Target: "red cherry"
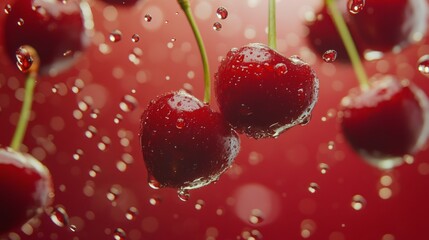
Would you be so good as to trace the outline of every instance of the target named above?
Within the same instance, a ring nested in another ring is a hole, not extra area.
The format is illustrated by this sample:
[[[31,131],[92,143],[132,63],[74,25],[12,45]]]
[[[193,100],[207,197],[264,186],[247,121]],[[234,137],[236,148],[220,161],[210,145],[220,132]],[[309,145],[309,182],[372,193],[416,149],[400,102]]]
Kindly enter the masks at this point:
[[[405,81],[400,82],[392,76],[385,76],[376,81],[372,82],[369,90],[363,90],[355,89],[341,101],[342,114],[341,123],[342,130],[346,139],[355,151],[361,155],[367,161],[381,168],[390,168],[402,162],[403,155],[413,154],[420,150],[425,143],[427,139],[429,131],[428,127],[429,107],[428,99],[421,89],[414,85]]]
[[[55,0],[51,1],[45,0],[16,0],[11,7],[11,11],[6,17],[4,29],[5,47],[10,59],[16,63],[15,53],[21,45],[29,45],[35,48],[40,58],[40,73],[46,75],[46,74],[55,75],[69,68],[90,42],[90,30],[93,26],[92,14],[89,6],[86,2],[77,0],[67,0],[69,1]]]
[[[33,217],[43,212],[43,210],[51,204],[53,196],[52,180],[48,169],[37,160],[30,155],[13,151],[8,149],[0,149],[0,188],[2,192],[0,199],[0,235],[6,233],[14,228],[19,227]]]
[[[213,112],[208,106],[189,94],[181,91],[166,94],[152,101],[142,115],[140,136],[143,155],[150,179],[155,179],[157,183],[150,183],[159,187],[167,187],[189,189],[201,187],[217,180],[222,173],[230,166],[239,152],[240,142],[238,136],[223,119],[220,113]]]
[[[220,109],[226,120],[238,131],[254,138],[276,137],[282,132],[295,125],[307,123],[312,110],[317,100],[319,83],[317,78],[310,66],[297,57],[286,58],[266,45],[258,43],[253,43],[237,49],[232,49],[221,63],[215,77],[215,90]]]
[[[426,0],[367,0],[364,9],[357,14],[350,17],[350,24],[355,28],[355,35],[358,35],[362,38],[369,49],[384,52],[394,50],[399,50],[404,47],[421,40],[425,34],[427,29],[427,25],[428,5]]]

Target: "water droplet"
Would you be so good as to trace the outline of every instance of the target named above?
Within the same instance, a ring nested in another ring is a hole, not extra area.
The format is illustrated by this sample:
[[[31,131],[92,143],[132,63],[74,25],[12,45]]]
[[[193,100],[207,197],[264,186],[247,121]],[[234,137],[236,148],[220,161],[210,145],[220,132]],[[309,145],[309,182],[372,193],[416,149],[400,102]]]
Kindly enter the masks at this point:
[[[177,193],[180,200],[184,201],[188,201],[190,198],[190,194],[188,190],[186,189],[181,189],[183,188],[179,189],[178,189]]]
[[[215,22],[213,25],[213,30],[220,31],[222,28],[222,24],[218,22]]]
[[[216,12],[216,14],[218,18],[223,20],[227,18],[228,17],[228,13],[227,9],[221,6],[221,7],[218,8]]]
[[[205,204],[204,200],[199,199],[199,201],[198,199],[195,205],[195,209],[197,210],[201,210]]]
[[[429,77],[429,55],[425,55],[421,57],[420,57],[418,61],[418,69],[420,73],[428,77]]]
[[[178,129],[182,129],[185,125],[185,122],[183,118],[178,118],[176,122],[176,126]]]
[[[251,214],[249,218],[249,222],[253,224],[258,224],[264,221],[263,214],[261,210],[259,209],[252,209]]]
[[[70,225],[69,227],[70,231],[75,232],[76,232],[77,228],[75,225]]]
[[[125,112],[130,112],[132,111],[137,107],[138,103],[137,99],[134,97],[130,95],[125,95],[122,99],[119,105],[120,109]]]
[[[17,22],[18,26],[23,26],[24,24],[24,20],[21,18],[19,18]]]
[[[98,173],[101,173],[101,168],[97,165],[93,165],[90,171],[89,172],[89,176],[93,178],[97,176]]]
[[[336,60],[337,56],[337,51],[335,50],[327,50],[322,56],[322,58],[325,62],[330,63],[334,62]]]
[[[325,163],[320,163],[318,166],[319,169],[322,174],[326,174],[329,169],[329,165]]]
[[[311,193],[316,193],[319,189],[320,191],[320,188],[318,184],[313,182],[311,183],[310,184],[308,188],[308,191]]]
[[[33,63],[33,57],[32,57],[28,48],[24,46],[20,46],[16,52],[16,58],[17,62],[16,62],[18,69],[22,72],[27,72],[31,67]]]
[[[360,195],[354,195],[352,199],[351,205],[354,210],[358,211],[363,209],[366,205],[366,201],[364,197]]]
[[[113,121],[114,121],[115,124],[119,124],[123,119],[123,116],[120,114],[116,114],[116,115]]]
[[[122,35],[121,31],[117,30],[114,30],[114,31],[110,33],[109,38],[110,41],[113,42],[118,42],[122,39]]]
[[[91,125],[87,127],[89,128],[85,131],[85,136],[90,139],[96,135],[98,131],[97,130],[94,126]]]
[[[68,215],[66,211],[63,207],[59,206],[56,206],[52,211],[50,214],[50,218],[52,222],[56,225],[60,227],[64,227],[69,225],[69,219]]]
[[[147,22],[151,22],[152,18],[153,17],[149,14],[147,14],[144,16],[144,20]]]
[[[351,14],[356,14],[363,10],[365,5],[365,0],[349,0],[348,3],[348,9]]]
[[[149,203],[154,206],[155,206],[159,205],[162,201],[162,199],[160,197],[156,196],[154,197],[149,198]]]
[[[308,124],[311,120],[312,115],[310,114],[302,118],[302,119],[300,123],[301,126],[304,126]]]
[[[328,150],[333,150],[335,146],[335,142],[333,141],[329,141],[328,144]]]
[[[153,189],[160,189],[161,185],[153,176],[149,176],[148,185]]]
[[[127,236],[126,237],[126,232],[121,228],[116,228],[113,233],[113,238],[116,240],[125,240]]]
[[[72,50],[68,50],[64,52],[63,55],[65,57],[72,55],[73,51]]]
[[[139,42],[140,38],[141,37],[137,34],[133,34],[131,40],[133,40],[131,41],[135,43]]]
[[[10,14],[12,10],[12,8],[10,4],[6,4],[4,8],[4,12],[7,14]]]
[[[122,189],[120,185],[113,185],[110,189],[108,193],[106,195],[107,199],[112,202],[116,201],[119,197],[122,192]]]
[[[274,69],[277,76],[282,76],[286,74],[288,70],[286,65],[283,63],[279,63],[275,65]]]
[[[131,220],[135,219],[135,218],[139,213],[138,209],[135,207],[130,207],[126,213],[125,215],[126,219],[131,221]]]

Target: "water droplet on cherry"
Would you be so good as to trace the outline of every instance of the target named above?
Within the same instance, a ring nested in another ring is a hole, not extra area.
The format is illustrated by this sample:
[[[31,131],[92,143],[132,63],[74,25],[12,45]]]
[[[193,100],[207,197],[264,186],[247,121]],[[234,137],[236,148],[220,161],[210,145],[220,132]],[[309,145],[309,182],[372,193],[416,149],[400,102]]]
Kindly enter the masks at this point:
[[[176,126],[178,129],[182,129],[185,125],[185,122],[183,118],[178,118],[176,122]]]
[[[139,42],[140,38],[141,37],[137,34],[133,34],[131,40],[133,40],[131,41],[135,43]]]
[[[352,199],[351,205],[354,210],[359,211],[363,209],[366,205],[366,200],[363,196],[359,195],[354,195]]]
[[[33,57],[32,57],[28,48],[24,46],[20,46],[16,52],[16,57],[17,63],[16,61],[17,66],[20,71],[25,73],[26,72],[30,69],[33,63]]]
[[[322,174],[326,174],[329,169],[329,165],[325,163],[320,163],[318,166],[320,171]]]
[[[6,4],[4,8],[4,12],[7,14],[10,14],[12,10],[12,8],[10,4]]]
[[[429,55],[425,55],[421,57],[420,57],[418,61],[418,68],[419,72],[428,77],[429,77]]]
[[[59,206],[56,206],[52,211],[50,214],[50,218],[52,222],[56,225],[60,227],[64,227],[69,225],[69,219],[68,215],[66,211],[63,207]]]
[[[152,18],[153,17],[149,14],[147,14],[144,16],[144,20],[147,22],[151,22]]]
[[[319,189],[320,191],[320,188],[318,184],[314,182],[310,183],[310,184],[308,188],[308,191],[311,193],[316,193]]]
[[[322,58],[325,62],[330,63],[334,62],[336,60],[337,56],[337,51],[335,50],[327,50],[322,56]]]
[[[252,209],[251,212],[251,214],[249,218],[249,222],[253,224],[258,224],[263,222],[264,220],[262,211],[259,209]]]
[[[131,220],[135,219],[135,218],[139,213],[138,209],[135,207],[130,207],[127,211],[125,215],[126,219],[131,221]]]
[[[223,7],[219,7],[216,12],[216,14],[218,18],[223,20],[227,18],[228,17],[228,13],[227,9]]]
[[[282,63],[279,63],[275,65],[274,69],[277,76],[282,76],[286,74],[288,70],[286,64]]]
[[[179,189],[178,189],[177,193],[180,200],[184,201],[188,201],[190,198],[190,194],[188,190],[186,189],[181,189],[183,188]]]
[[[365,5],[365,0],[349,0],[348,3],[348,9],[351,14],[357,14],[363,10]]]
[[[132,111],[137,107],[138,103],[137,99],[134,97],[130,95],[125,95],[122,99],[119,105],[120,109],[125,112],[130,112]]]
[[[18,26],[23,26],[24,24],[24,19],[20,18],[19,18],[17,22]]]
[[[125,240],[126,238],[126,232],[121,228],[116,228],[113,233],[113,238],[116,240]]]
[[[153,176],[149,176],[148,185],[153,189],[160,189],[161,185],[160,184]]]
[[[198,199],[195,205],[195,209],[197,210],[201,210],[205,204],[204,200],[199,199],[199,201]]]
[[[160,204],[162,200],[161,199],[160,197],[151,197],[149,200],[149,202],[151,205],[156,206]]]

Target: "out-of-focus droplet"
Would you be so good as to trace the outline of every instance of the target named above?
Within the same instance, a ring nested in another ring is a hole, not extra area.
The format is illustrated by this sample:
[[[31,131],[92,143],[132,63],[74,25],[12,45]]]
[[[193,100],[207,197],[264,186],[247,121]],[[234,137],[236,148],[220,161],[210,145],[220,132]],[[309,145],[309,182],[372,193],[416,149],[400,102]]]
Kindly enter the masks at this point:
[[[320,190],[320,188],[318,184],[314,182],[310,183],[310,184],[308,188],[308,191],[311,193],[315,193]]]
[[[93,165],[90,171],[89,172],[89,176],[93,178],[95,178],[99,172],[100,174],[101,172],[101,168],[97,165]]]
[[[122,35],[121,31],[117,30],[114,30],[114,31],[110,33],[109,38],[110,41],[116,43],[114,42],[118,42],[122,39]]]
[[[20,71],[25,73],[26,72],[30,69],[32,65],[34,60],[30,53],[29,49],[25,46],[20,46],[16,52],[16,57],[17,63],[16,61],[17,66]]]
[[[135,207],[130,207],[127,211],[125,215],[126,219],[131,221],[132,220],[136,219],[135,218],[139,213],[138,209]]]
[[[127,236],[125,231],[121,228],[116,228],[113,233],[113,238],[116,240],[125,240]]]
[[[52,211],[50,214],[50,218],[52,222],[56,225],[60,227],[64,227],[69,225],[69,219],[68,215],[66,211],[63,207],[59,206],[56,206]]]
[[[329,169],[329,165],[325,163],[320,163],[318,167],[319,167],[319,169],[322,174],[326,174],[327,173]]]
[[[147,14],[144,16],[144,20],[147,22],[151,22],[152,18],[153,17],[149,14]]]
[[[122,189],[120,185],[113,185],[110,189],[108,193],[106,195],[107,199],[112,202],[116,201],[119,197],[122,192]]]
[[[251,212],[251,214],[249,218],[249,222],[253,224],[258,224],[263,222],[264,220],[262,211],[259,209],[252,209]]]
[[[72,50],[68,50],[64,52],[63,55],[65,57],[72,55],[73,51]]]
[[[154,206],[155,206],[159,205],[162,201],[160,197],[156,196],[149,198],[149,203]]]
[[[177,193],[180,200],[184,201],[188,201],[190,198],[190,194],[188,190],[186,189],[178,189]]]
[[[337,51],[335,50],[327,50],[322,56],[322,58],[325,62],[330,63],[334,62],[336,60],[337,56]]]
[[[349,0],[348,3],[348,9],[351,14],[357,14],[363,10],[365,6],[365,0]]]
[[[228,17],[228,13],[227,9],[221,6],[221,7],[218,8],[216,12],[216,14],[218,18],[223,20],[227,18]]]
[[[286,74],[288,70],[286,65],[283,63],[279,63],[275,65],[274,69],[277,76],[282,76]]]
[[[428,77],[429,77],[429,55],[425,55],[421,57],[420,57],[418,61],[418,69],[420,73]]]
[[[130,95],[125,95],[122,99],[119,105],[120,109],[125,112],[130,112],[132,111],[137,107],[138,103],[137,99],[134,97]]]
[[[70,225],[69,227],[70,231],[75,232],[76,232],[77,228],[75,225]]]
[[[351,206],[354,210],[359,211],[363,209],[366,205],[366,200],[363,196],[359,195],[354,195],[352,199]]]
[[[335,142],[333,141],[329,141],[328,144],[328,150],[333,150],[335,146]]]
[[[218,31],[220,31],[222,28],[222,24],[218,22],[215,22],[213,25],[213,30]]]
[[[116,114],[114,120],[113,120],[115,124],[119,124],[123,119],[123,116],[120,114]]]
[[[12,8],[10,4],[6,4],[4,8],[4,12],[7,14],[10,14],[12,10]]]
[[[197,210],[201,210],[205,204],[204,200],[199,199],[199,201],[198,199],[195,205],[195,209]]]
[[[131,38],[132,42],[136,43],[139,42],[140,38],[139,34],[133,34]]]
[[[183,118],[178,118],[176,122],[176,127],[177,129],[181,129],[185,126],[185,122]]]
[[[19,26],[23,26],[24,24],[24,19],[20,18],[19,18],[17,22],[18,27]]]

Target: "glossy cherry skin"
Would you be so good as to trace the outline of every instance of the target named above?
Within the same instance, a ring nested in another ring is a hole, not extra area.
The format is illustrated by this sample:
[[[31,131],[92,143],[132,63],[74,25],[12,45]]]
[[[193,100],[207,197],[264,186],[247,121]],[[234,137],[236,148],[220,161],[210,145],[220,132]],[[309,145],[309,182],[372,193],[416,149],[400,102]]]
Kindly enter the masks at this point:
[[[429,120],[428,100],[425,94],[418,87],[407,81],[400,82],[394,76],[385,76],[373,82],[369,90],[354,89],[349,95],[344,98],[341,103],[341,128],[346,140],[357,153],[370,163],[380,168],[390,168],[401,163],[404,156],[413,154],[420,150],[426,142],[429,131],[428,118]]]
[[[350,23],[355,30],[355,34],[362,38],[369,49],[379,51],[385,52],[393,50],[400,50],[405,47],[422,39],[426,32],[427,28],[428,4],[426,0],[367,0],[364,9],[360,12],[350,17]]]
[[[28,154],[21,153],[8,149],[0,149],[0,188],[2,193],[0,199],[0,235],[4,234],[15,228],[19,227],[33,217],[43,212],[43,210],[51,204],[53,196],[52,180],[49,172],[47,168],[37,160]]]
[[[142,115],[140,137],[143,156],[148,172],[150,185],[160,187],[168,187],[186,189],[198,188],[217,180],[222,173],[230,166],[239,152],[240,144],[239,138],[219,113],[213,111],[205,104],[187,93],[180,91],[165,94],[152,101]]]
[[[15,55],[18,48],[23,45],[30,45],[36,50],[40,58],[40,74],[45,75],[55,75],[71,67],[83,50],[90,44],[90,37],[93,26],[92,14],[89,6],[86,2],[77,0],[69,0],[65,1],[57,0],[16,0],[12,5],[11,11],[6,17],[3,33],[5,40],[5,48],[11,60],[16,63]]]
[[[239,132],[254,138],[276,137],[282,132],[291,127],[308,122],[312,110],[317,100],[319,83],[317,78],[310,66],[297,57],[287,58],[263,44],[253,43],[237,49],[232,49],[222,61],[215,76],[215,92],[220,109],[226,120]]]

